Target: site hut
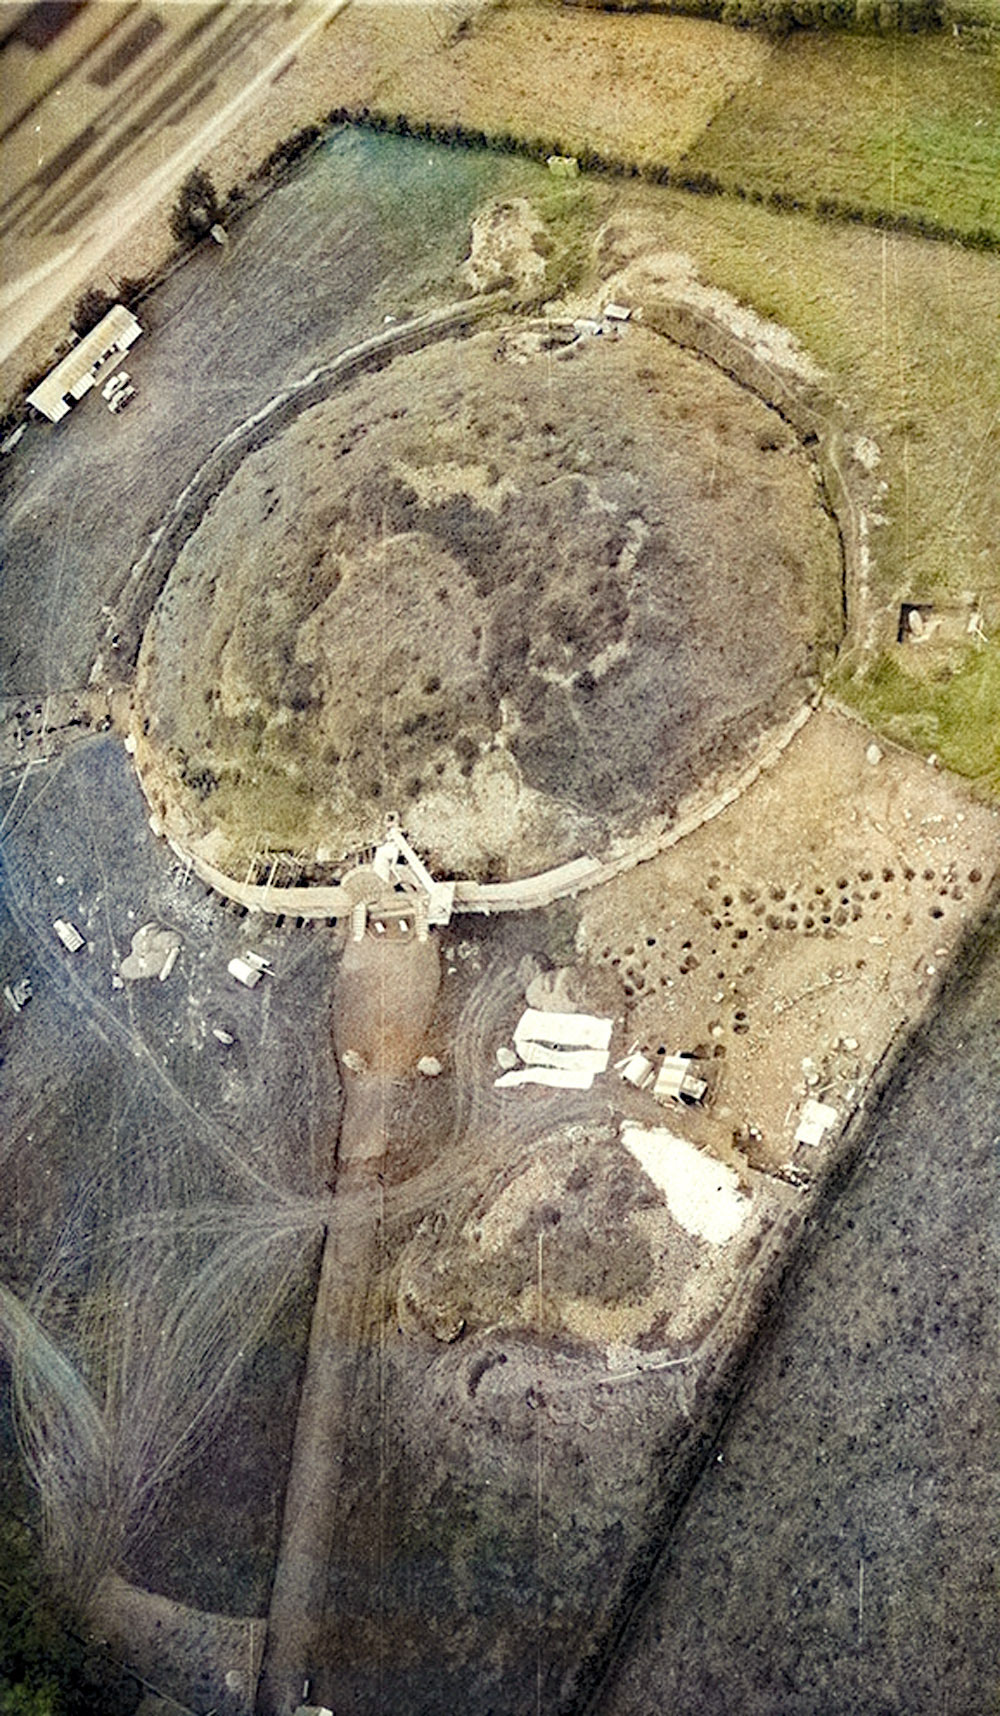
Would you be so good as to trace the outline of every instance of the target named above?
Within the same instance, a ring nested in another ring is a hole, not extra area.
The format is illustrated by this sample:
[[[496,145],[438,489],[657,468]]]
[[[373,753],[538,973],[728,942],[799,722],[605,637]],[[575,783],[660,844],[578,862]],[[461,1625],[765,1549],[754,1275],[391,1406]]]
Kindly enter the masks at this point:
[[[114,362],[135,343],[142,331],[136,319],[125,306],[116,303],[93,330],[82,338],[28,396],[27,402],[53,423],[60,421],[79,400],[102,378],[109,361]]]

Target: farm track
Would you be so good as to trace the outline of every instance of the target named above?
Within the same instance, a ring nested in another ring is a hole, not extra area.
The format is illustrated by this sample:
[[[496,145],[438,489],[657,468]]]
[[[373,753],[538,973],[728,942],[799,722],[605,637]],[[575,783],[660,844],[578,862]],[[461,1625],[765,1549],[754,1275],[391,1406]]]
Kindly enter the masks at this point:
[[[370,1350],[372,1288],[380,1234],[380,1188],[374,1180],[349,1192],[339,1191],[331,1201],[285,1498],[282,1534],[276,1565],[255,1709],[263,1716],[291,1716],[300,1703],[303,1680],[313,1663],[327,1600],[329,1569],[338,1534],[346,1531],[346,1483],[344,1469],[350,1457],[350,1441],[357,1392]]]

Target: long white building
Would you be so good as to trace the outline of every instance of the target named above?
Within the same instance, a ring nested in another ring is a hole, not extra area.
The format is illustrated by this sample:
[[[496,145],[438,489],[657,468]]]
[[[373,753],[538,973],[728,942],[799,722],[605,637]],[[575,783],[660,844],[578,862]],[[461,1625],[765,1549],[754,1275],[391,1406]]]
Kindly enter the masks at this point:
[[[115,360],[135,343],[142,331],[138,321],[124,305],[115,304],[106,315],[49,373],[28,396],[28,402],[52,422],[58,422],[83,395],[94,386],[109,359]]]

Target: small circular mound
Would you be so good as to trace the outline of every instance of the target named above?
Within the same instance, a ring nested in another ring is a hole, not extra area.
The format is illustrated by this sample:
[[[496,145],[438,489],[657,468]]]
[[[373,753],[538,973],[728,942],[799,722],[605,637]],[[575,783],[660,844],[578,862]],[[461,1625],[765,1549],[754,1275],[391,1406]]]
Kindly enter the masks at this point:
[[[432,345],[344,388],[245,460],[179,556],[144,637],[137,676],[138,760],[148,795],[168,829],[241,876],[256,852],[291,850],[336,862],[378,841],[393,813],[439,872],[492,879],[531,873],[640,828],[802,698],[821,649],[838,634],[839,551],[807,458],[777,415],[708,364],[634,325],[622,339],[523,325]]]

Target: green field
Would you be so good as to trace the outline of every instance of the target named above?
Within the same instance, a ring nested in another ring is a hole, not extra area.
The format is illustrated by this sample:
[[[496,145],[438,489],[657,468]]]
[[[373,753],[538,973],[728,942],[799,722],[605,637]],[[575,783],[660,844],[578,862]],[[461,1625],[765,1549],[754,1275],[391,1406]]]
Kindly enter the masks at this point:
[[[907,216],[965,236],[987,234],[1000,239],[1000,51],[939,36],[871,38],[800,33],[776,47],[757,79],[744,83],[685,157],[681,170],[712,176],[726,189],[753,196],[791,198],[805,208],[874,215]]]

